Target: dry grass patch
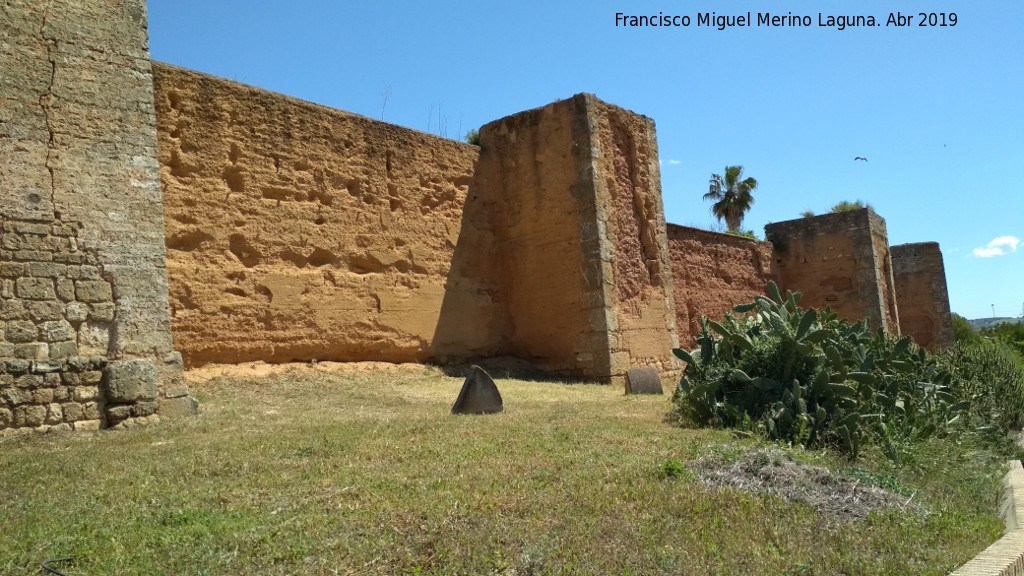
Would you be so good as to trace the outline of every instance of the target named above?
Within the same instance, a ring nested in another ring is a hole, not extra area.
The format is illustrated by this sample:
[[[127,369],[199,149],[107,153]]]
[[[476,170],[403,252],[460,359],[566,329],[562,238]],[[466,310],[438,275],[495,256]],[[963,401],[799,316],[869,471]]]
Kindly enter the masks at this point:
[[[733,463],[761,445],[716,431],[682,429],[670,422],[668,397],[625,396],[615,387],[498,379],[506,412],[488,416],[453,416],[448,413],[463,381],[429,367],[410,365],[371,370],[323,363],[243,375],[203,376],[192,383],[202,403],[200,418],[168,422],[140,431],[38,437],[0,442],[0,523],[0,576],[35,572],[43,559],[73,555],[79,559],[67,574],[943,574],[984,548],[1002,529],[994,510],[998,464],[982,454],[953,469],[972,479],[946,489],[934,468],[909,469],[893,481],[919,494],[920,510],[879,508],[860,520],[839,522],[833,514],[772,494],[704,484],[695,475],[667,473],[674,461],[689,466],[712,457]],[[825,467],[848,477],[850,464],[823,453],[785,451],[796,461]],[[866,460],[852,475],[866,481],[887,477],[883,461]]]

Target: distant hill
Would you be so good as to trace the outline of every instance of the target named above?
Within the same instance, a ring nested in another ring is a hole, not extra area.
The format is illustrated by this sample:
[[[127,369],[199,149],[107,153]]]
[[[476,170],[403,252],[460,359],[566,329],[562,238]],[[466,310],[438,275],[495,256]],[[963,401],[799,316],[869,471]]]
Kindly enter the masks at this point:
[[[1024,318],[998,317],[991,318],[984,318],[967,320],[975,330],[993,327],[999,324],[1006,323],[1024,323]]]

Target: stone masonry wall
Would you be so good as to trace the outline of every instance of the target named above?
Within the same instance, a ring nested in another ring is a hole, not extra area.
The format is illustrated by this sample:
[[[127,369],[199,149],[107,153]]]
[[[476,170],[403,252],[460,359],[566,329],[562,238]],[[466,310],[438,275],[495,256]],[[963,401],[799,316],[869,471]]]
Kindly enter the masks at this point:
[[[164,239],[144,1],[94,2],[11,0],[0,5],[0,65],[4,66],[0,94],[0,268],[0,322],[4,333],[0,349],[0,396],[11,415],[6,424],[18,429],[39,429],[81,422],[128,425],[149,419],[158,410],[166,414],[195,412],[195,403],[182,388],[180,357],[173,353],[164,268]],[[84,378],[86,389],[98,385],[96,398],[79,389]],[[40,423],[41,405],[47,412]]]
[[[653,120],[588,96],[588,120],[597,127],[593,134],[600,152],[596,157],[597,176],[594,180],[598,221],[609,232],[604,239],[609,245],[605,252],[612,256],[609,290],[605,292],[610,351],[610,374],[618,379],[632,368],[653,367],[663,374],[673,374],[679,365],[671,350],[678,345],[674,313],[675,309],[671,267],[662,202],[657,142]],[[591,257],[598,262],[603,262],[598,253]]]
[[[681,347],[694,349],[700,329],[700,316],[719,320],[736,305],[753,301],[755,295],[766,295],[768,282],[778,280],[774,265],[774,257],[772,244],[751,239],[670,224],[668,224],[668,238],[675,295],[675,319]]]
[[[899,306],[899,321],[902,334],[913,337],[917,344],[932,350],[950,348],[953,344],[952,319],[948,301],[947,287],[942,255],[938,244],[933,242],[900,245],[891,247],[893,272],[896,296]]]
[[[803,293],[801,305],[805,307],[829,307],[840,316],[854,320],[866,319],[872,329],[881,328],[891,333],[900,333],[884,219],[867,209],[831,214],[770,224],[765,227],[767,239],[773,243],[780,289]]]
[[[504,311],[494,281],[491,227],[477,202],[468,204],[479,148],[160,63],[153,63],[162,179],[164,191],[172,321],[177,344],[189,366],[212,362],[335,360],[423,361],[438,358],[448,361],[497,353]]]

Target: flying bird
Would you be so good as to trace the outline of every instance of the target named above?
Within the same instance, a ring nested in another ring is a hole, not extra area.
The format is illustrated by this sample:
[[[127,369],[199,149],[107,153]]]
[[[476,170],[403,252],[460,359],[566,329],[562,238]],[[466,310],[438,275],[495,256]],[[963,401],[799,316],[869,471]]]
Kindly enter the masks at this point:
[[[863,157],[858,156],[853,159],[856,161],[863,161],[867,162],[867,159]]]

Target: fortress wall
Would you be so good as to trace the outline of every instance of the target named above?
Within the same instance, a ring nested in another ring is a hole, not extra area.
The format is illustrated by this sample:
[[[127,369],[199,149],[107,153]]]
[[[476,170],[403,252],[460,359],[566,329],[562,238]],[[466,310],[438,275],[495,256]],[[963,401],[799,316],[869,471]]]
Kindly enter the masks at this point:
[[[90,2],[13,0],[0,6],[0,60],[3,64],[3,81],[0,85],[0,428],[46,429],[95,428],[148,421],[158,410],[165,415],[194,412],[195,406],[182,382],[181,358],[173,351],[168,310],[163,221],[157,160],[153,98],[144,1]]]
[[[506,353],[528,361],[545,370],[589,377],[608,377],[608,343],[603,318],[604,295],[600,268],[588,263],[584,253],[592,254],[599,250],[595,219],[596,209],[585,97],[579,96],[497,120],[482,127],[478,187],[481,197],[492,206],[497,248],[493,258],[499,265],[500,280],[507,307]]]
[[[948,348],[953,345],[953,332],[943,260],[938,243],[928,242],[893,246],[891,250],[896,297],[899,305],[899,317],[902,334],[912,337],[918,345],[934,350]]]
[[[606,231],[601,237],[609,244],[604,250],[590,253],[587,259],[597,267],[609,263],[604,272],[607,285],[604,291],[610,350],[610,374],[614,377],[624,376],[629,369],[651,366],[663,374],[673,373],[678,365],[671,350],[678,345],[675,324],[671,266],[662,200],[656,134],[653,120],[588,96],[588,120],[592,126],[596,123],[595,138],[598,153],[595,157],[597,172],[594,184],[597,198],[597,227]]]
[[[157,122],[165,206],[172,323],[178,345],[188,365],[216,362],[319,360],[422,361],[436,357],[453,359],[496,353],[503,315],[490,259],[478,257],[491,247],[490,223],[476,204],[465,210],[472,189],[479,148],[164,64],[154,63]]]
[[[700,316],[719,320],[736,305],[753,301],[755,295],[766,295],[768,282],[779,279],[775,270],[772,244],[742,237],[669,224],[668,233],[675,297],[675,319],[681,347],[694,349],[700,329]]]
[[[868,208],[860,210],[830,214],[770,224],[765,227],[767,238],[773,243],[780,289],[802,292],[801,307],[829,307],[841,317],[857,321],[866,319],[872,329],[881,328],[892,333],[899,333],[899,328],[885,226],[885,221]]]

